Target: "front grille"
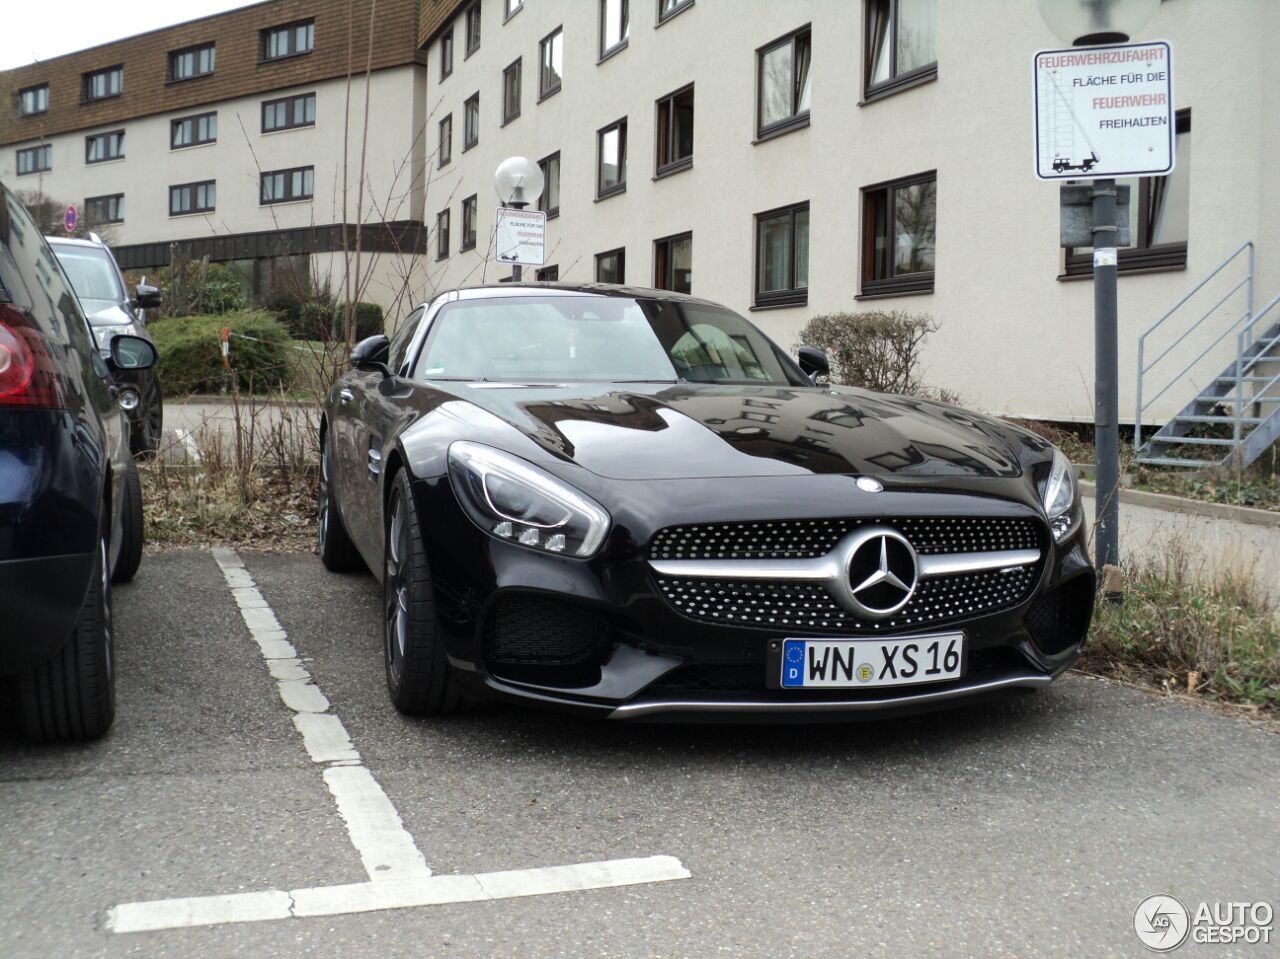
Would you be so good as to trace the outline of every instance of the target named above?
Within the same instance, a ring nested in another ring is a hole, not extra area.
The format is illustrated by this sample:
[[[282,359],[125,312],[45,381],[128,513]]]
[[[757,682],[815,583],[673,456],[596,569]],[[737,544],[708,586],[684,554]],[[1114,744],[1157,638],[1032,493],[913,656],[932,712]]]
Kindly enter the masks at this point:
[[[745,581],[658,577],[657,585],[668,602],[680,612],[695,619],[729,625],[762,628],[784,628],[816,632],[873,633],[905,628],[942,625],[1015,606],[1029,596],[1039,578],[1040,564],[1003,570],[992,570],[921,580],[909,604],[893,618],[877,622],[858,619],[837,603],[822,585],[797,581]]]
[[[539,596],[524,594],[507,594],[499,598],[488,621],[486,640],[486,659],[496,663],[538,665],[567,665],[581,663],[592,656],[609,634],[609,627],[605,621],[585,610]]]
[[[692,525],[665,528],[654,535],[648,552],[651,560],[722,559],[794,559],[819,557],[829,552],[845,534],[864,525],[889,526],[903,533],[920,555],[1030,549],[1042,546],[1038,522],[1029,518],[918,517],[914,518],[859,518],[738,522]]]

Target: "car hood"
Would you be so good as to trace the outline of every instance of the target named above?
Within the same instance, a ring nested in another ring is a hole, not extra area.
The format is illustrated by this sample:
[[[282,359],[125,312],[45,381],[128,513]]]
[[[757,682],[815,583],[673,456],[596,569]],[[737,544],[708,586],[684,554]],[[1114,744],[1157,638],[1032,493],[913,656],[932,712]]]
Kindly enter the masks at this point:
[[[1021,474],[1018,458],[993,421],[958,408],[924,400],[843,388],[797,388],[681,384],[677,385],[532,387],[504,384],[450,384],[450,392],[468,403],[449,406],[470,408],[478,439],[495,426],[494,417],[517,428],[552,457],[572,462],[600,476],[617,479],[658,479],[831,474],[979,477],[1009,477]]]
[[[81,303],[91,325],[95,326],[120,326],[134,323],[134,319],[119,303],[110,300],[82,299]]]

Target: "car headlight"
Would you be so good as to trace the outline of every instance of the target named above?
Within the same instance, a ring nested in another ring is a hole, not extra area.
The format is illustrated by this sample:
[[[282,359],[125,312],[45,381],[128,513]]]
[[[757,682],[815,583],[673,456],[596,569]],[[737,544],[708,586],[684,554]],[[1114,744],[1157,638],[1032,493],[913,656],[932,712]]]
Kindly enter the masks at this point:
[[[1042,501],[1055,541],[1060,543],[1071,529],[1073,521],[1072,514],[1077,495],[1077,485],[1074,469],[1063,453],[1055,448],[1049,474],[1041,490]]]
[[[591,557],[600,547],[611,524],[608,512],[591,498],[525,460],[484,445],[458,440],[449,446],[448,457],[451,483],[459,500],[473,522],[490,535],[536,550],[582,558]]]

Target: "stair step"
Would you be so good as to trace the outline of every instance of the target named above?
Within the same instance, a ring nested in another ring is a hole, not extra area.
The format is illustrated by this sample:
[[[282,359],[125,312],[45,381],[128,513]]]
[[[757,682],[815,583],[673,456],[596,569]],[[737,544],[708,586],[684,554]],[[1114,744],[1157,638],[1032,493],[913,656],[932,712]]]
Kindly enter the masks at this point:
[[[1272,395],[1267,396],[1258,396],[1246,397],[1244,400],[1245,405],[1257,403],[1280,403],[1280,396]],[[1196,398],[1197,402],[1216,404],[1226,401],[1233,400],[1233,397],[1228,395],[1201,395]]]
[[[1275,377],[1262,375],[1248,375],[1241,377],[1237,377],[1228,375],[1216,377],[1216,382],[1233,384],[1237,382],[1250,383],[1270,383]]]
[[[1175,422],[1232,425],[1236,422],[1231,415],[1185,415],[1179,414],[1173,418]],[[1262,417],[1241,417],[1239,422],[1244,425],[1257,425],[1264,421]]]
[[[1192,468],[1205,468],[1219,465],[1219,461],[1213,461],[1193,460],[1167,457],[1149,456],[1137,456],[1134,461],[1146,465],[1179,467]]]
[[[1152,444],[1162,444],[1172,446],[1176,446],[1185,444],[1196,445],[1223,446],[1236,446],[1236,440],[1229,438],[1199,437],[1181,436],[1165,437],[1157,436],[1152,438]]]

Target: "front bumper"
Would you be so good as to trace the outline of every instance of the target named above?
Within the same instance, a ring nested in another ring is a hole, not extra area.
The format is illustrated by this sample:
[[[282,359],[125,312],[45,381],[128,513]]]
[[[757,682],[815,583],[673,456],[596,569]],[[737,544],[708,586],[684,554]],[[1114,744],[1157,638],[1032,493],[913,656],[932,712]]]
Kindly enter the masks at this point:
[[[646,551],[655,531],[681,523],[777,516],[779,496],[706,497],[696,513],[680,505],[693,491],[668,489],[646,521],[618,522],[602,553],[588,563],[541,554],[491,538],[475,527],[459,508],[446,478],[414,482],[420,515],[432,517],[425,529],[437,591],[438,626],[444,631],[449,659],[462,686],[477,695],[624,720],[783,720],[822,721],[893,716],[948,707],[1010,689],[1045,687],[1078,657],[1091,616],[1095,582],[1080,523],[1065,544],[1053,545],[1038,513],[1025,503],[916,489],[883,504],[882,514],[942,516],[949,509],[979,511],[968,515],[1032,516],[1043,531],[1044,554],[1024,592],[1015,601],[934,627],[891,623],[883,631],[862,633],[868,641],[921,632],[964,630],[968,652],[967,671],[956,680],[913,686],[832,690],[780,689],[770,681],[779,643],[789,637],[862,636],[837,629],[704,621],[677,607],[663,590]],[[816,488],[801,502],[810,517],[839,516],[850,507]]]

